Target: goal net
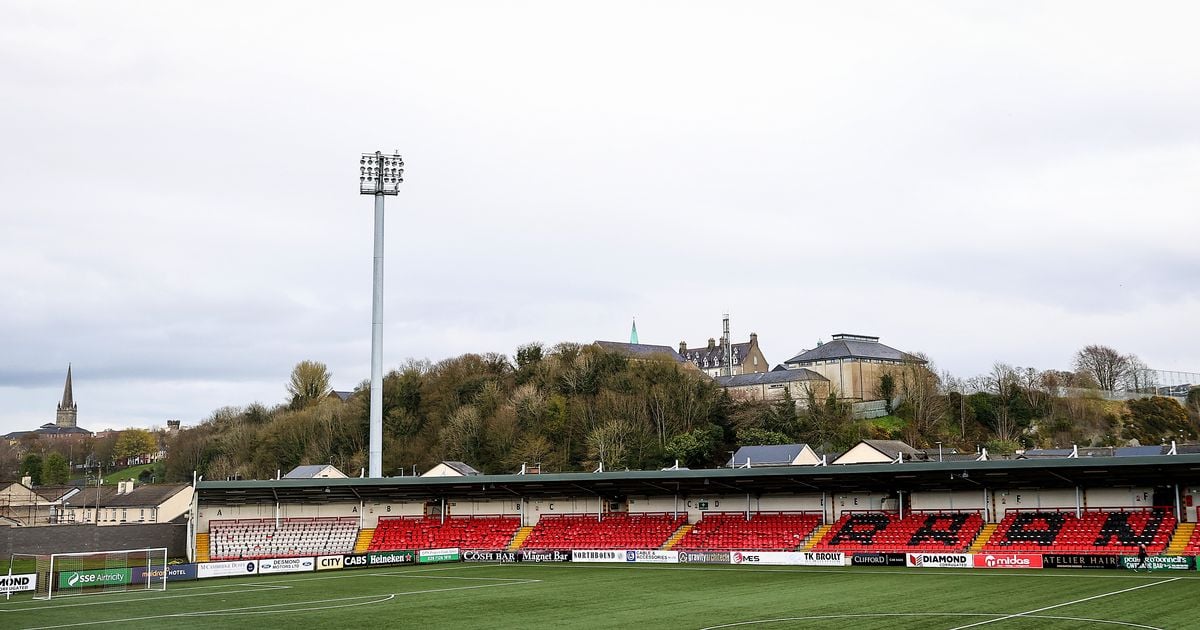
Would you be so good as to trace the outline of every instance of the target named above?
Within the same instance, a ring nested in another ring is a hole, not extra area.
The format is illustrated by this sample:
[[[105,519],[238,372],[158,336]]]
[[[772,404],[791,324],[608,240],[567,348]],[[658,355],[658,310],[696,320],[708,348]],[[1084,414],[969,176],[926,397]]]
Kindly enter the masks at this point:
[[[142,549],[50,554],[13,554],[10,564],[9,574],[30,573],[36,576],[35,599],[51,599],[56,597],[137,590],[166,590],[167,548],[147,548]]]

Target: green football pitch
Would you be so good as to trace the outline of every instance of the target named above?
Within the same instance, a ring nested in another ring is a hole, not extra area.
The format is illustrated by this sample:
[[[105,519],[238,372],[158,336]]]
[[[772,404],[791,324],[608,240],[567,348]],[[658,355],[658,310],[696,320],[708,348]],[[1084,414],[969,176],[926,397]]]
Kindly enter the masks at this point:
[[[1200,626],[1200,612],[1194,607],[1200,578],[1195,572],[1140,573],[1098,570],[997,571],[924,569],[568,564],[453,564],[222,579],[171,583],[165,592],[134,592],[34,600],[27,593],[0,604],[0,628],[236,628],[308,630],[314,628],[599,628],[792,628],[919,629],[1192,628]]]

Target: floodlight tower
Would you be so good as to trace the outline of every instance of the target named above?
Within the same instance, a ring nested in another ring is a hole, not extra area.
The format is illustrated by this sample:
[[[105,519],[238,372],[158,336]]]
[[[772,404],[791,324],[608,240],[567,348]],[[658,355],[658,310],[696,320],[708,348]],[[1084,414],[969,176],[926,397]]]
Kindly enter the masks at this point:
[[[397,195],[399,185],[403,180],[404,162],[399,154],[385,155],[378,151],[371,154],[362,154],[360,161],[360,194],[374,195],[374,233],[371,373],[369,439],[369,477],[382,478],[382,329],[383,311],[384,197]]]

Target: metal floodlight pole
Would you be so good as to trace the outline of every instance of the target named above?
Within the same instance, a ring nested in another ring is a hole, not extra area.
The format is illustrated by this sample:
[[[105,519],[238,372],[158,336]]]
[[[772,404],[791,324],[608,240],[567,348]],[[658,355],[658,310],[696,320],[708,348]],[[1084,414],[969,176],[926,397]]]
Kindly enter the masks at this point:
[[[398,195],[398,186],[403,180],[403,160],[399,154],[385,155],[378,151],[370,154],[362,154],[360,161],[360,194],[374,195],[374,237],[371,370],[369,441],[369,477],[382,478],[382,363],[384,220],[384,197]]]

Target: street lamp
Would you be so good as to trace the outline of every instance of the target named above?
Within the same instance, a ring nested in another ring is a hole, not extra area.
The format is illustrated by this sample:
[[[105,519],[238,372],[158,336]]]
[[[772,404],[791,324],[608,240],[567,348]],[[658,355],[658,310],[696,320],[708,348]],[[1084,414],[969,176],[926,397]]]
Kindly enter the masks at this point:
[[[360,194],[374,195],[374,234],[371,375],[369,434],[369,477],[382,478],[382,345],[384,221],[384,196],[397,196],[399,183],[403,181],[404,162],[399,154],[385,155],[380,152],[362,154],[360,161]]]

